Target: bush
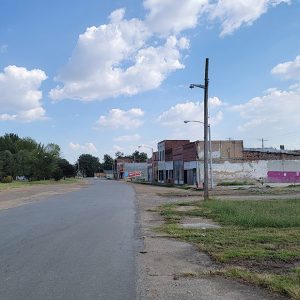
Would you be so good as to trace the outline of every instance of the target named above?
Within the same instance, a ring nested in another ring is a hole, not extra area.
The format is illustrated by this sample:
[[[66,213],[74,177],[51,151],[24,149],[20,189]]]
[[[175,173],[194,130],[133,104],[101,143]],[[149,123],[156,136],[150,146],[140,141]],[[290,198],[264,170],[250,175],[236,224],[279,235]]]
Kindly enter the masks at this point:
[[[6,176],[2,178],[1,182],[4,183],[11,183],[13,180],[12,176]]]
[[[55,169],[52,174],[53,177],[55,181],[58,181],[62,179],[63,177],[63,173],[61,169],[59,168],[57,169]]]

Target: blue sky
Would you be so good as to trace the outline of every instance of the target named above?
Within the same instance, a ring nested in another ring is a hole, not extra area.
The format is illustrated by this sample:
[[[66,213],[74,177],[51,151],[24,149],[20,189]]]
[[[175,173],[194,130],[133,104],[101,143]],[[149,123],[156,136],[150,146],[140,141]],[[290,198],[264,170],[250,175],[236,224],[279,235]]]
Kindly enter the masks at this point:
[[[127,154],[132,153],[141,144],[155,147],[157,142],[164,139],[203,139],[203,127],[196,123],[183,124],[184,119],[203,120],[203,91],[199,89],[189,90],[189,83],[203,83],[205,57],[210,59],[209,113],[213,139],[243,139],[246,147],[259,147],[261,138],[266,139],[265,146],[277,147],[282,144],[291,149],[300,149],[300,0],[240,0],[232,1],[190,0],[98,1],[94,0],[78,1],[0,0],[0,134],[14,132],[23,137],[29,136],[43,143],[55,142],[61,146],[63,156],[73,163],[81,153],[89,153],[102,158],[104,153],[113,154],[119,150]]]

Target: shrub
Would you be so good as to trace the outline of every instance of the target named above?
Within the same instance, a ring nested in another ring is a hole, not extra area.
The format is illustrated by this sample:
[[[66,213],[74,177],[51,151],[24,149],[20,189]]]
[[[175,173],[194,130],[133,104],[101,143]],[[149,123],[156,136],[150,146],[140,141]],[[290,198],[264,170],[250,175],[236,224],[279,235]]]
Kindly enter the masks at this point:
[[[4,183],[11,183],[13,180],[12,176],[6,176],[2,178],[1,182]]]
[[[55,181],[58,181],[62,179],[63,177],[63,173],[61,169],[59,168],[58,168],[54,170],[52,174],[53,177]]]

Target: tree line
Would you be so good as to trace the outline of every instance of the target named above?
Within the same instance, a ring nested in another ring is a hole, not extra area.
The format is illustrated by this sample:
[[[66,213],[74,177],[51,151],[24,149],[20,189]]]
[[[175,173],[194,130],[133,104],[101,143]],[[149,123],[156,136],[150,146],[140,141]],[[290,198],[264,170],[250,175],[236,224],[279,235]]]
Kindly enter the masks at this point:
[[[104,162],[100,163],[99,158],[91,155],[89,154],[84,154],[80,155],[77,161],[76,166],[77,172],[82,176],[86,177],[90,177],[94,176],[94,173],[103,172],[106,170],[113,170],[114,163],[116,159],[127,158],[131,159],[132,161],[139,162],[146,162],[147,160],[147,154],[143,152],[135,151],[130,155],[124,155],[124,153],[120,152],[116,152],[115,155],[115,159],[113,157],[108,154],[104,154],[103,161]]]
[[[45,145],[37,142],[33,139],[28,137],[22,138],[12,132],[0,137],[0,180],[3,182],[9,182],[13,179],[22,178],[29,180],[40,180],[53,179],[58,180],[67,177],[75,177],[77,174],[85,177],[92,177],[95,173],[113,169],[114,162],[114,158],[107,154],[104,155],[102,164],[98,158],[89,154],[84,154],[80,155],[77,161],[74,165],[67,160],[61,157],[61,150],[58,144],[50,143]],[[130,158],[134,161],[139,162],[145,162],[147,159],[147,153],[136,151],[129,155],[125,155],[121,152],[115,153],[115,158]]]
[[[72,165],[65,159],[60,156],[60,148],[57,144],[51,143],[46,145],[37,142],[31,138],[20,138],[17,134],[10,133],[0,137],[0,177],[2,181],[4,180],[10,181],[19,177],[25,178],[29,180],[36,180],[53,179],[58,180],[64,177],[70,177],[75,176],[75,167]]]

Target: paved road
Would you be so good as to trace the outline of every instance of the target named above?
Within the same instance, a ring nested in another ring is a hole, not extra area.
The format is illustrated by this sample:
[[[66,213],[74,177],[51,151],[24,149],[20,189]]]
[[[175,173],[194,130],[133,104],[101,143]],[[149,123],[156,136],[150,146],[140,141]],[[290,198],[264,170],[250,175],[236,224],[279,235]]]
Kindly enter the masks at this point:
[[[90,185],[77,191],[53,197],[16,208],[0,211],[0,299],[10,300],[15,299],[29,300],[60,299],[69,300],[102,299],[135,299],[135,256],[137,243],[135,239],[135,209],[134,204],[135,194],[130,186],[109,181],[93,180]]]

